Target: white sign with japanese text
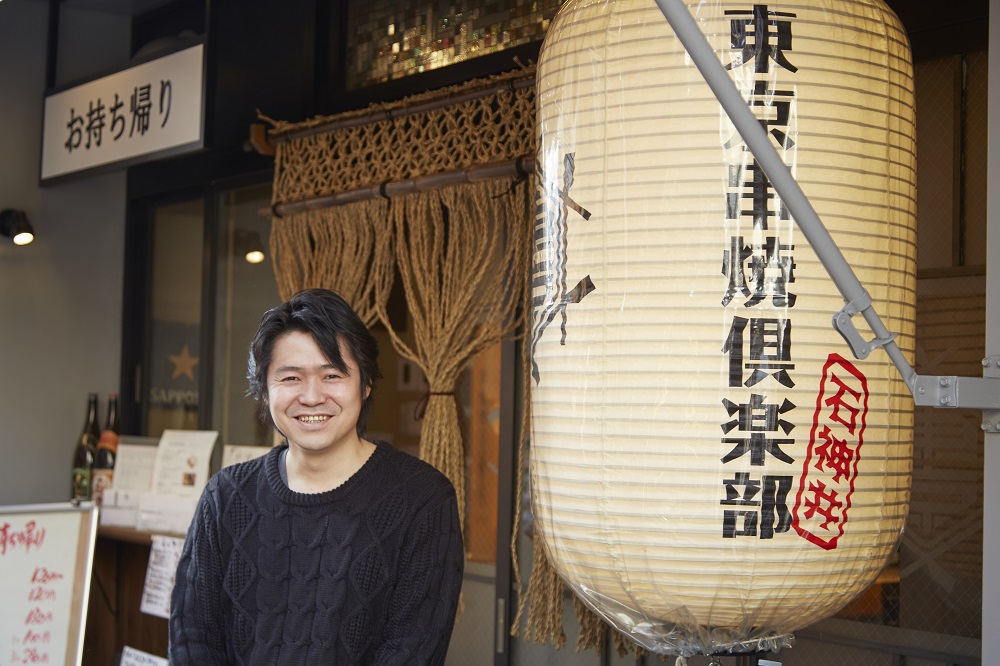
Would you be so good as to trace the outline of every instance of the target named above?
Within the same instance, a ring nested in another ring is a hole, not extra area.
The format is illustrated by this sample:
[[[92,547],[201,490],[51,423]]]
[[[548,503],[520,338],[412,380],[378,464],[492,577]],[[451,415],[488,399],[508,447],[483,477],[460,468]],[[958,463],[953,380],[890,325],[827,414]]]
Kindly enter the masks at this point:
[[[42,180],[166,151],[177,152],[201,147],[203,143],[204,44],[194,46],[46,97],[44,107],[43,142],[41,169]]]
[[[121,656],[120,666],[168,666],[168,660],[124,645]]]
[[[178,563],[183,550],[185,540],[181,538],[158,535],[152,535],[150,555],[147,566],[147,570],[140,607],[141,612],[169,619],[170,611],[170,599]]]

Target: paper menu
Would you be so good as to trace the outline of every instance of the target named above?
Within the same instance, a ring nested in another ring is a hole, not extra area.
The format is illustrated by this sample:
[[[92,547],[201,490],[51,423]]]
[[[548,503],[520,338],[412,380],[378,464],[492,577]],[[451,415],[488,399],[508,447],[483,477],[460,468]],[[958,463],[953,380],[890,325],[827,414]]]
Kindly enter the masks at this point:
[[[117,490],[136,491],[148,491],[152,486],[153,476],[157,453],[157,447],[139,444],[130,444],[122,442],[118,446],[115,463],[113,481],[113,488]]]
[[[181,497],[199,497],[210,476],[211,455],[219,433],[211,431],[165,430],[160,439],[157,449],[152,490],[154,494]]]
[[[140,609],[144,613],[169,618],[170,597],[173,587],[177,566],[184,544],[185,539],[159,535],[153,535]]]

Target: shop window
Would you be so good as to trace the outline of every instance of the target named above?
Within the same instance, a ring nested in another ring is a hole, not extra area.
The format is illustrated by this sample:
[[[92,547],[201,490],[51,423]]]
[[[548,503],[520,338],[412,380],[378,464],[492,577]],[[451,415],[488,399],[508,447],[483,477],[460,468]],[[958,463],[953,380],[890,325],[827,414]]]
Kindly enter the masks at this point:
[[[144,435],[158,438],[165,429],[195,429],[198,423],[200,395],[199,388],[199,365],[201,361],[202,253],[204,206],[201,198],[162,206],[155,209],[152,216],[152,252],[150,270],[148,376],[144,385],[145,420]]]

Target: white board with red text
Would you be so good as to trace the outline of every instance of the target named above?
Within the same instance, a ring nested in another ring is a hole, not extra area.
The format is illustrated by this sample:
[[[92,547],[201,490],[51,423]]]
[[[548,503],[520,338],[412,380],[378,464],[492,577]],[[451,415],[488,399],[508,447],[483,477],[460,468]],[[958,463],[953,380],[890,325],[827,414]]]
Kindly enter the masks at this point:
[[[77,666],[81,663],[87,604],[97,528],[97,508],[91,504],[58,503],[16,506],[0,506],[0,664],[39,664]]]

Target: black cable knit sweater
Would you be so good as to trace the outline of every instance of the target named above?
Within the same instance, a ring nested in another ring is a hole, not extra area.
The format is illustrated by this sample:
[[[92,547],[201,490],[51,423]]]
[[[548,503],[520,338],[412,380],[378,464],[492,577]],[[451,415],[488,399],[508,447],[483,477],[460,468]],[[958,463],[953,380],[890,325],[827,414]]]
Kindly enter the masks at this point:
[[[443,664],[453,626],[462,581],[464,556],[455,492],[447,478],[428,464],[378,441],[374,454],[354,476],[333,491],[307,495],[289,490],[279,467],[284,445],[257,459],[224,469],[208,482],[189,530],[173,588],[169,629],[169,658],[172,665],[399,665]]]

